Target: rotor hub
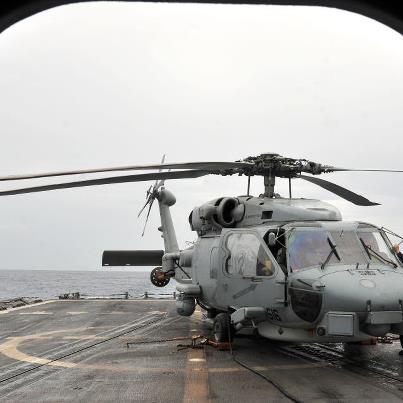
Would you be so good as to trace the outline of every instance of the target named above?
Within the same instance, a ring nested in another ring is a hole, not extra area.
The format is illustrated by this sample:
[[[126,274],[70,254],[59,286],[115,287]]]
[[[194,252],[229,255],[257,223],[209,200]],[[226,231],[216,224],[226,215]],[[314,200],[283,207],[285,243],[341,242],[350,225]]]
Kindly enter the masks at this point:
[[[269,176],[288,178],[293,178],[304,172],[314,175],[318,175],[322,173],[332,172],[332,167],[304,159],[295,159],[281,156],[281,155],[273,153],[267,153],[257,156],[250,156],[241,161],[250,163],[255,165],[252,167],[238,169],[239,173],[251,176],[254,175]]]

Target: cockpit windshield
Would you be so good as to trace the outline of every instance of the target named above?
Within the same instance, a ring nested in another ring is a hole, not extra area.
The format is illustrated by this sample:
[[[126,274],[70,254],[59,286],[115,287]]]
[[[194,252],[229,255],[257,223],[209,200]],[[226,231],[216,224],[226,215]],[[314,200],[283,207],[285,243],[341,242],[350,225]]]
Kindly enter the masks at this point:
[[[290,233],[288,240],[288,247],[289,267],[292,272],[298,271],[302,269],[314,266],[319,266],[323,267],[328,265],[341,264],[352,265],[373,263],[395,265],[396,260],[379,231],[371,229],[371,231],[335,230],[328,231],[321,228],[295,228]]]
[[[296,230],[291,233],[288,243],[289,259],[289,263],[291,271],[297,271],[304,268],[323,264],[331,252],[331,248],[328,241],[328,235],[325,231],[308,229],[306,230]],[[330,258],[328,263],[338,263],[337,257],[333,254]]]

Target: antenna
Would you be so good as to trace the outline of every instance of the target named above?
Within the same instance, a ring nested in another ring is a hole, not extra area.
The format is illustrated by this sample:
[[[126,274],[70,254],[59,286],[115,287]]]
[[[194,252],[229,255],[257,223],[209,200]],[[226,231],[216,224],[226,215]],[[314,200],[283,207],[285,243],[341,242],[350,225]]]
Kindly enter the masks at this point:
[[[292,196],[292,190],[291,181],[291,177],[288,178],[289,192],[289,197],[291,200]]]

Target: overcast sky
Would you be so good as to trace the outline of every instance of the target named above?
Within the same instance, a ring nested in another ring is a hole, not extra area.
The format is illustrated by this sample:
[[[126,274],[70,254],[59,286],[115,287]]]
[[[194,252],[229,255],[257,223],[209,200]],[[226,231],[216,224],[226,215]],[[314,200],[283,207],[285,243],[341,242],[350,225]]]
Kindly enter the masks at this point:
[[[159,162],[164,152],[169,162],[208,160],[231,161],[269,151],[332,165],[357,168],[380,168],[403,169],[403,38],[388,27],[362,16],[332,9],[292,7],[119,3],[71,4],[47,11],[16,24],[0,34],[0,175]],[[68,190],[0,198],[0,269],[98,269],[103,249],[160,249],[164,245],[156,228],[159,224],[158,207],[153,210],[145,237],[141,237],[143,219],[137,219],[137,213],[145,200],[145,192],[150,182]],[[403,193],[403,174],[337,173],[325,177],[383,205],[376,207],[356,207],[311,184],[294,180],[294,196],[320,198],[337,205],[345,219],[369,221],[403,233],[402,201]],[[172,209],[180,246],[195,239],[186,218],[193,207],[218,196],[245,194],[246,178],[212,176],[198,179],[167,182],[167,187],[177,195],[177,203]],[[2,184],[2,189],[53,182],[48,180]],[[262,178],[253,178],[252,192],[257,195],[262,192]],[[287,196],[287,183],[279,179],[278,191]]]

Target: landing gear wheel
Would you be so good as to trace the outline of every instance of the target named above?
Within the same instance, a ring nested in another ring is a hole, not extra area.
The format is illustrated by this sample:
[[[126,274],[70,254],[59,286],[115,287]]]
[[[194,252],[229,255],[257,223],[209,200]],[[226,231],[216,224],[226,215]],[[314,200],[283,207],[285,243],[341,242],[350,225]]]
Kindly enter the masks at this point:
[[[160,267],[157,267],[152,270],[150,274],[150,279],[153,285],[159,287],[163,287],[167,285],[169,283],[170,279],[166,274],[166,273],[162,271]]]
[[[220,313],[214,318],[213,331],[213,336],[215,341],[219,343],[232,342],[235,332],[233,327],[230,321],[230,316],[226,313]]]

